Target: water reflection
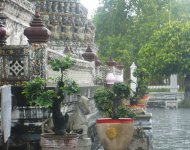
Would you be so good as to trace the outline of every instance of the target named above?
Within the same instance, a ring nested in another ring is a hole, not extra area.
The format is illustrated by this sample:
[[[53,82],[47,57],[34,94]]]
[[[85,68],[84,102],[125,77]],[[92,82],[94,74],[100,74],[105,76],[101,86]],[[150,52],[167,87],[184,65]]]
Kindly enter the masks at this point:
[[[190,150],[190,109],[178,109],[174,110],[158,109],[148,109],[148,112],[151,112],[153,116],[152,119],[153,132],[154,140],[154,150]]]

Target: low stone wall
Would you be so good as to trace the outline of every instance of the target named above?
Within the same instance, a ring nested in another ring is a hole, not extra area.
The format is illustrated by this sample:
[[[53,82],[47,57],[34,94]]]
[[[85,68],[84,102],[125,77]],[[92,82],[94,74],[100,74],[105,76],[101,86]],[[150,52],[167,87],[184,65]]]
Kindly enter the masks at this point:
[[[147,107],[152,108],[165,108],[167,107],[167,103],[173,102],[172,103],[176,102],[176,109],[177,107],[177,103],[184,99],[184,93],[182,92],[173,93],[169,92],[151,92],[150,94],[149,92],[150,98],[148,102]]]
[[[137,115],[137,116],[135,120],[135,130],[132,141],[131,141],[130,145],[129,145],[127,150],[153,150],[153,139],[152,126],[151,122],[152,114],[148,113],[144,113],[146,114]]]

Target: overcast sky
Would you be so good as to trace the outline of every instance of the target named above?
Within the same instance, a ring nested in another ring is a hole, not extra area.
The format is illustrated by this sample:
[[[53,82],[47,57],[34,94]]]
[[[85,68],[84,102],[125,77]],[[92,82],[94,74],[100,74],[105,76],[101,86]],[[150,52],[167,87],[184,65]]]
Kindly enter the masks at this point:
[[[89,13],[88,15],[90,18],[91,14],[92,16],[94,12],[98,6],[99,2],[99,0],[80,0],[83,5],[87,8]]]

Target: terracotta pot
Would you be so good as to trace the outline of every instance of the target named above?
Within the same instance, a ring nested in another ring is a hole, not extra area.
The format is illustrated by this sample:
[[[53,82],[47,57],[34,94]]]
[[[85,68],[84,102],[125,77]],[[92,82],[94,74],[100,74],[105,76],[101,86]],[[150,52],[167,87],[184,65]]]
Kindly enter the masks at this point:
[[[138,104],[134,105],[127,105],[127,107],[129,107],[134,113],[139,114],[144,114],[146,109],[146,106],[143,104]]]
[[[42,150],[77,150],[78,143],[78,139],[80,137],[76,134],[59,135],[53,134],[41,134],[41,137],[40,144],[42,148]]]
[[[150,98],[150,96],[148,95],[144,95],[146,96],[142,96],[144,97],[139,100],[138,101],[139,104],[144,104],[146,108],[148,102]]]
[[[134,130],[133,119],[129,118],[123,118],[115,120],[114,120],[110,118],[105,118],[101,119],[98,119],[96,122],[97,133],[99,137],[100,141],[103,146],[105,150],[125,150],[129,144],[132,139]]]

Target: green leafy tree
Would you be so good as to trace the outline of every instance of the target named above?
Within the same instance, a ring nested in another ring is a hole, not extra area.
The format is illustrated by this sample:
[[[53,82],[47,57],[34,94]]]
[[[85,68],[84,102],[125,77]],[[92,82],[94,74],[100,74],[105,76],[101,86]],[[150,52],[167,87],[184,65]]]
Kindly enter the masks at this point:
[[[139,58],[137,54],[139,50],[149,39],[155,30],[159,29],[161,25],[168,20],[168,5],[166,5],[168,1],[164,0],[163,1],[157,0],[127,0],[129,1],[123,0],[101,0],[102,5],[98,9],[96,14],[93,19],[96,27],[96,41],[99,47],[99,54],[102,60],[107,60],[107,56],[112,56],[114,59],[123,63],[125,67],[125,70],[129,70],[129,66],[135,61]]]
[[[96,13],[93,19],[96,27],[96,42],[99,47],[99,54],[101,59],[105,61],[108,56],[112,56],[114,60],[122,62],[125,66],[125,70],[129,70],[129,66],[135,61],[138,67],[144,67],[136,60],[140,59],[138,54],[139,50],[146,46],[147,44],[151,42],[151,38],[156,31],[160,31],[165,24],[169,25],[172,21],[188,22],[190,9],[188,6],[190,5],[190,0],[126,0],[100,0],[101,4]],[[155,83],[163,83],[164,79],[168,78],[168,75],[162,74],[154,74],[150,79]],[[153,43],[157,46],[158,46],[158,43]],[[128,75],[126,71],[125,77]],[[160,65],[165,65],[164,63]],[[151,53],[155,53],[154,51]],[[154,57],[152,60],[154,61]],[[153,72],[154,70],[150,71]]]
[[[170,19],[173,20],[181,21],[185,22],[190,20],[190,9],[189,4],[190,6],[190,0],[170,0]]]
[[[97,12],[93,19],[94,22],[96,26],[96,41],[99,47],[99,54],[105,62],[110,55],[114,58],[118,56],[117,51],[118,50],[127,50],[127,47],[130,47],[130,43],[126,37],[125,34],[126,36],[127,15],[124,10],[127,10],[127,6],[125,2],[125,0],[109,0],[111,1],[105,0],[101,0],[102,6],[98,8]]]
[[[190,100],[190,41],[189,43],[190,37],[190,22],[183,23],[179,22],[171,22],[169,26],[169,24],[164,25],[160,30],[156,31],[147,44],[140,50],[139,55],[139,59],[138,63],[145,67],[150,73],[151,77],[152,78],[156,77],[157,78],[161,76],[169,77],[172,74],[179,74],[185,77],[185,101]]]

